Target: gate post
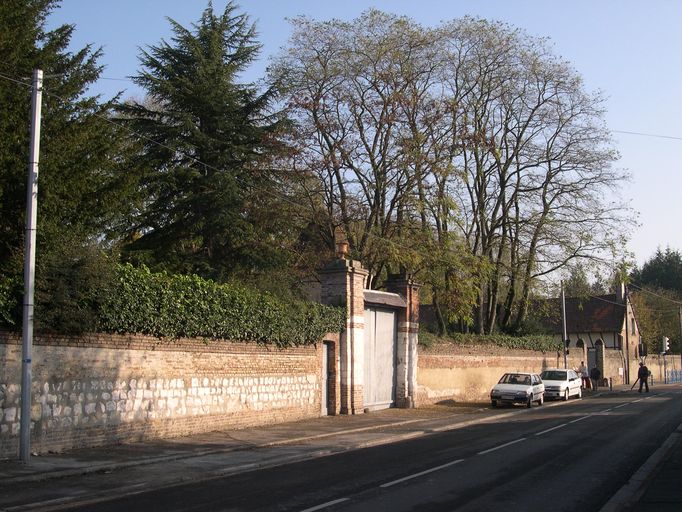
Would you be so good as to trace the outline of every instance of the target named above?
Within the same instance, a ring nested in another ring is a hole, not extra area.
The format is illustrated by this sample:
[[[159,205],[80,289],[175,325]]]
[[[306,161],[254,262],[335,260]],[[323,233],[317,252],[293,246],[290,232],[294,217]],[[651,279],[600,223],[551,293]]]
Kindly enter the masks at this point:
[[[418,343],[419,323],[420,290],[421,286],[403,274],[390,274],[386,283],[387,291],[400,294],[405,298],[407,305],[398,311],[398,330],[396,376],[396,407],[403,408],[415,408],[415,401],[417,385],[418,352],[417,347]]]
[[[319,271],[321,282],[321,303],[330,305],[346,307],[346,326],[339,339],[340,409],[340,414],[356,414],[363,413],[364,332],[365,319],[364,314],[364,299],[363,292],[366,278],[368,273],[358,261],[342,259],[337,259]]]

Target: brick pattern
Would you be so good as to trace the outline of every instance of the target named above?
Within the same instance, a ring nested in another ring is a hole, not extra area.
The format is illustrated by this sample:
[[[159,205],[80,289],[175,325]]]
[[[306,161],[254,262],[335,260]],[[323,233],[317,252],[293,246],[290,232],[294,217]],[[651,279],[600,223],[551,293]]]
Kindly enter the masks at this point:
[[[346,329],[341,333],[338,344],[339,404],[339,413],[344,414],[358,414],[364,411],[362,385],[363,381],[364,327],[364,284],[368,273],[358,261],[338,259],[332,262],[319,272],[321,279],[321,299],[323,303],[332,305],[345,304],[347,312],[347,318]]]
[[[235,428],[319,416],[321,412],[321,345],[283,349],[253,344],[206,340],[161,340],[149,337],[96,335],[77,338],[58,336],[35,336],[32,370],[32,451],[43,452],[160,437],[171,437],[223,428]],[[19,336],[0,332],[0,359],[4,363],[0,370],[0,457],[16,456],[20,416],[21,346]]]

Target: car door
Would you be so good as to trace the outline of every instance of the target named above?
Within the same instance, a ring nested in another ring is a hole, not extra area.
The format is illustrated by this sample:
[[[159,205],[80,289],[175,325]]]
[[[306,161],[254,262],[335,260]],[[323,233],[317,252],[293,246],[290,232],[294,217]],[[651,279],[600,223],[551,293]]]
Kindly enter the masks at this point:
[[[532,375],[533,395],[533,400],[539,400],[544,392],[544,386],[541,379],[538,375]]]
[[[570,395],[576,395],[579,393],[579,389],[581,385],[581,379],[574,370],[569,370],[568,374],[569,382],[569,391]]]

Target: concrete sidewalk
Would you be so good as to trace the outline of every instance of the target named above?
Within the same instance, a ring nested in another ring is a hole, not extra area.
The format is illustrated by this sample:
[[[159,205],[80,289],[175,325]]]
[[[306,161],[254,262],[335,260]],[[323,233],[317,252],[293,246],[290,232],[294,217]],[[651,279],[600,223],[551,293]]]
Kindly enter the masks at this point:
[[[660,460],[657,460],[654,467],[643,487],[637,502],[626,510],[634,512],[670,512],[682,510],[682,489],[679,485],[682,481],[682,424],[661,448]]]
[[[621,489],[620,489],[599,512],[682,512],[682,489],[679,485],[682,481],[682,423],[649,458]],[[658,384],[651,392],[681,388],[679,384]],[[638,394],[637,390],[631,390],[629,385],[614,387],[615,392]]]
[[[415,409],[388,409],[361,415],[349,416],[322,417],[240,430],[219,431],[172,439],[149,441],[112,446],[74,450],[60,454],[32,456],[29,464],[24,464],[17,460],[0,461],[0,489],[13,483],[38,481],[92,473],[109,472],[123,468],[164,463],[186,459],[206,457],[212,455],[228,455],[232,458],[243,458],[243,453],[261,451],[266,448],[302,445],[330,451],[342,451],[389,442],[426,433],[419,425],[429,422],[429,430],[433,429],[434,423],[443,429],[468,424],[482,418],[485,408],[481,405],[430,407]],[[309,456],[309,450],[300,450]]]

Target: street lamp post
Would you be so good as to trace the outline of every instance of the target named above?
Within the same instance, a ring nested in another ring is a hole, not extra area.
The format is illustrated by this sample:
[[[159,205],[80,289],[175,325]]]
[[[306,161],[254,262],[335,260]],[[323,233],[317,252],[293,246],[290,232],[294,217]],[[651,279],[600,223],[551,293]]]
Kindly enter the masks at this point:
[[[563,338],[562,342],[563,348],[564,368],[568,368],[567,359],[567,345],[568,341],[566,319],[566,315],[565,294],[563,285],[563,281],[561,281],[561,292],[562,314]]]
[[[32,99],[31,132],[28,176],[26,222],[24,272],[24,294],[22,344],[21,416],[20,417],[20,446],[19,453],[21,462],[28,464],[30,460],[30,434],[31,412],[32,354],[34,307],[35,257],[37,214],[38,177],[39,167],[40,130],[43,71],[36,68],[33,73],[32,88]]]

